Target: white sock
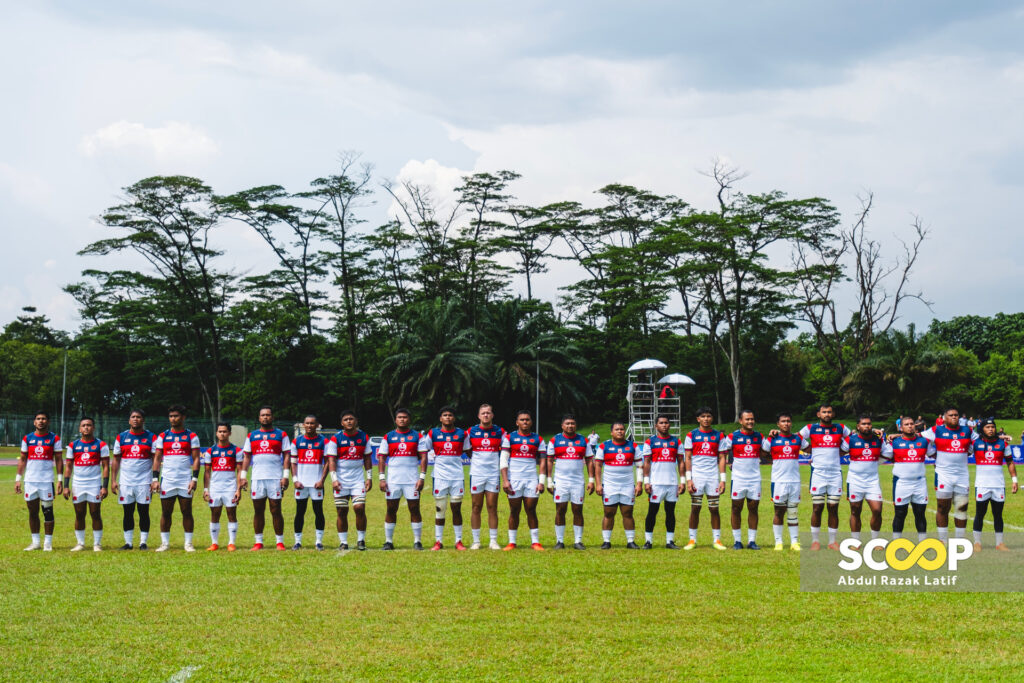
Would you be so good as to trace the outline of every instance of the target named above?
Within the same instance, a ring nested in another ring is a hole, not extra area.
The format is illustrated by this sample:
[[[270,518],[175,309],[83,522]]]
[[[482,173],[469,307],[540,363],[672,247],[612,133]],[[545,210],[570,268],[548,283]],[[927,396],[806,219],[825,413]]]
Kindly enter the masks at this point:
[[[38,533],[31,533],[31,538],[32,544],[38,545],[40,542],[40,534]]]
[[[357,541],[361,541],[365,542],[366,531],[364,530],[358,530],[357,528]]]
[[[219,540],[220,527],[220,523],[210,522],[209,527],[210,535],[212,544],[218,544]]]
[[[530,529],[530,533],[531,543],[535,544],[539,543],[539,528],[535,529]]]
[[[277,544],[283,544],[284,542],[284,538],[285,538],[283,534],[276,534],[275,536],[275,540]]]
[[[938,539],[943,542],[946,542],[948,539],[948,528],[943,527],[939,527],[937,530],[938,535]]]
[[[259,534],[254,534],[254,543],[263,545],[264,535],[261,533],[257,533]]]
[[[748,544],[756,541],[756,537],[757,531],[756,529],[748,529]]]
[[[235,544],[236,538],[237,537],[238,523],[236,522],[228,522],[229,544]]]
[[[791,543],[797,543],[799,540],[799,525],[789,525],[789,531],[790,539]]]
[[[734,543],[741,542],[742,533],[742,529],[733,529],[732,531]]]
[[[627,543],[635,543],[635,529],[632,530],[625,530],[625,534]]]
[[[832,544],[836,542],[838,528],[835,529],[830,527],[828,529],[828,534],[829,544]]]
[[[813,525],[810,529],[811,533],[812,542],[820,542],[820,527],[813,527]]]
[[[84,545],[85,539],[85,530],[79,530],[75,529],[75,535],[78,545]]]
[[[294,539],[296,544],[301,544],[303,535],[303,532],[294,532]]]
[[[696,540],[697,534],[697,529],[693,528],[689,528],[688,531],[688,536],[689,540],[694,541]]]
[[[517,530],[510,529],[508,532],[509,543],[513,545],[517,543]]]
[[[860,541],[861,533],[860,531],[851,531],[850,534],[850,538],[851,538],[859,542]]]
[[[871,531],[871,538],[874,539],[878,538],[880,534],[880,531],[872,530]]]
[[[132,529],[123,531],[124,538],[126,545],[132,545],[133,543],[134,529]]]
[[[348,540],[348,532],[338,532],[339,539],[339,543],[342,544],[346,544],[347,546]]]
[[[471,529],[472,536],[474,544],[479,544],[481,536],[481,529]]]
[[[564,543],[565,529],[565,525],[557,525],[553,528],[555,529],[556,543]]]
[[[893,539],[897,539],[902,537],[902,532],[893,531],[892,533],[892,537]]]
[[[666,532],[666,543],[670,543],[674,541],[674,532]]]
[[[576,543],[582,543],[583,531],[584,527],[581,525],[573,525],[574,538]]]
[[[955,535],[955,538],[964,538],[966,533],[966,528],[955,527],[954,531]]]
[[[387,542],[393,542],[393,536],[396,524],[394,523],[385,523],[385,537]]]
[[[443,525],[435,525],[435,539],[437,542],[441,542],[443,537],[443,533],[444,527]]]
[[[645,530],[645,541],[648,542],[653,542],[653,532],[649,532]]]
[[[185,532],[184,535],[184,544],[187,545],[191,545],[193,541],[193,532]]]
[[[144,532],[140,531],[140,544],[146,544],[148,540],[148,538],[149,532]]]
[[[421,542],[423,524],[422,523],[411,523],[411,525],[414,537],[414,542]]]
[[[602,530],[602,538],[605,543],[610,543],[612,535],[612,530]]]
[[[51,547],[52,545],[52,534],[45,534],[44,537],[44,547]]]
[[[489,529],[489,536],[491,541],[496,542],[498,537],[498,532],[497,528],[493,528],[495,529]]]
[[[999,545],[1003,543],[1003,532],[995,532],[996,545]]]
[[[164,545],[169,545],[170,532],[160,532],[161,539],[161,543]]]
[[[721,537],[721,530],[719,529],[712,529],[713,541],[720,541]]]
[[[981,543],[982,537],[982,531],[974,530],[973,533],[973,538],[975,543]]]
[[[783,543],[783,534],[784,526],[780,524],[773,524],[773,532],[776,545]]]
[[[455,538],[456,543],[461,542],[463,535],[463,525],[453,525],[453,530]]]
[[[98,546],[101,545],[102,538],[103,534],[103,529],[99,530],[94,530],[93,535],[94,545]]]
[[[322,545],[325,530],[321,529],[316,529],[315,531],[316,545]]]
[[[919,542],[923,541],[928,538],[927,533],[928,532],[919,532],[918,535],[918,540]]]

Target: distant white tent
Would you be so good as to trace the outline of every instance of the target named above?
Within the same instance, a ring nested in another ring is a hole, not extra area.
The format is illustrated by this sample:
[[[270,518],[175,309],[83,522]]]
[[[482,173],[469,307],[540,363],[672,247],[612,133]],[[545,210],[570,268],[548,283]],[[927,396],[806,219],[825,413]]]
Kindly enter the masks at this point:
[[[667,365],[659,360],[647,358],[636,362],[628,368],[628,372],[635,372],[647,370],[662,370],[667,369]]]
[[[673,373],[666,375],[657,381],[658,384],[681,385],[696,385],[695,381],[687,375],[679,373]]]

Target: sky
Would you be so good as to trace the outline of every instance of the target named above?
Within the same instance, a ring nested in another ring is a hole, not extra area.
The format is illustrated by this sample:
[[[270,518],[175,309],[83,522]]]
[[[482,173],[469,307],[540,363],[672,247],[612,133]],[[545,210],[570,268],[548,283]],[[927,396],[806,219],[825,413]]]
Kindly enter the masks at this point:
[[[895,249],[916,215],[931,231],[912,281],[934,305],[909,304],[902,320],[925,325],[932,319],[1024,309],[1024,270],[1018,257],[1022,226],[1015,202],[1024,189],[1024,9],[1012,2],[606,2],[430,3],[176,2],[6,2],[0,9],[0,57],[5,65],[0,123],[0,244],[7,256],[0,281],[0,325],[34,305],[62,330],[81,326],[74,301],[60,289],[87,269],[112,263],[76,255],[88,243],[114,234],[95,218],[122,198],[121,188],[152,174],[186,174],[201,178],[221,194],[274,182],[299,192],[315,177],[336,172],[339,154],[353,149],[374,165],[377,181],[395,179],[434,184],[444,196],[465,173],[511,169],[523,175],[512,189],[522,202],[537,204],[560,200],[594,201],[594,191],[611,182],[628,183],[710,208],[714,191],[703,172],[718,158],[748,173],[739,190],[828,197],[851,223],[861,194],[875,193],[870,233]],[[229,224],[218,238],[239,273],[269,269],[272,257],[251,232]],[[554,268],[533,285],[541,298],[554,300],[573,273]],[[384,221],[389,204],[379,191],[374,205],[362,209],[370,225]]]

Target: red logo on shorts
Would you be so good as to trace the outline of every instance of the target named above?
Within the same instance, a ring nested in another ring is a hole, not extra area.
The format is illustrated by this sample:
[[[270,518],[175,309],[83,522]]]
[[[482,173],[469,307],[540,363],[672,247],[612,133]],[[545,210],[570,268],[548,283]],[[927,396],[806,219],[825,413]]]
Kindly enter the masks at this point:
[[[732,495],[734,496],[732,497],[737,497],[738,493],[734,491]]]
[[[779,500],[780,498],[781,497],[777,495],[776,497],[775,495],[775,500]]]
[[[162,490],[161,493],[161,495],[165,495],[166,493],[167,492]]]
[[[478,487],[474,486],[472,488],[473,491],[476,491]]]
[[[604,497],[604,502],[608,502],[609,500],[610,499],[606,497],[605,499]]]
[[[435,495],[439,493],[439,490],[434,490],[434,493]]]
[[[812,492],[817,490],[817,488],[816,487],[812,487]]]
[[[555,500],[557,501],[560,500],[560,496],[555,496]]]
[[[123,496],[118,499],[123,502],[124,501],[124,497]]]
[[[944,484],[940,484],[939,487],[941,489],[945,488],[944,487]]]
[[[898,503],[902,501],[902,498],[898,498],[897,497],[896,502],[898,502]]]

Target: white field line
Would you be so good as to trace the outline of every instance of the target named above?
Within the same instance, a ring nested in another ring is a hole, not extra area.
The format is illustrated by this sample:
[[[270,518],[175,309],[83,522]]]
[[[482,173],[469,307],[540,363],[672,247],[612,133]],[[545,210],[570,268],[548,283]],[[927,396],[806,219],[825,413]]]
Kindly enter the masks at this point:
[[[167,683],[183,683],[189,679],[201,666],[191,665],[183,668],[169,678]]]

